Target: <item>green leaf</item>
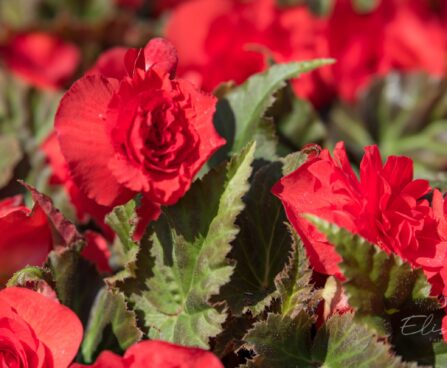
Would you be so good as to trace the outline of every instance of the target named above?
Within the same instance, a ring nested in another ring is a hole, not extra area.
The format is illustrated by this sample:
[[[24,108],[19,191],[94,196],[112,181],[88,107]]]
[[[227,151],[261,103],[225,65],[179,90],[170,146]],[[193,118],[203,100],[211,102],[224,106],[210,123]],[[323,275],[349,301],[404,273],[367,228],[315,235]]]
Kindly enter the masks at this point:
[[[323,367],[334,368],[344,368],[348,367],[365,368],[383,368],[381,367],[406,368],[417,367],[416,363],[403,363],[399,357],[393,355],[390,345],[378,340],[371,331],[354,321],[352,314],[348,313],[343,315],[336,315],[329,319],[326,324],[320,328],[314,341],[314,345],[312,351],[312,359],[321,363]]]
[[[308,216],[321,232],[325,234],[329,242],[335,246],[338,254],[343,258],[340,267],[346,279],[344,286],[349,298],[349,304],[356,309],[355,317],[376,330],[379,334],[386,335],[392,331],[391,325],[395,316],[400,316],[407,310],[415,309],[419,311],[434,312],[440,308],[436,298],[430,297],[430,285],[421,269],[413,269],[410,265],[394,254],[389,255],[376,246],[371,244],[361,237],[335,225],[313,216]]]
[[[211,305],[210,298],[219,293],[219,289],[229,281],[233,268],[226,259],[231,244],[239,230],[235,224],[236,218],[244,207],[242,197],[249,189],[248,181],[255,150],[255,143],[246,148],[239,155],[232,159],[225,170],[211,171],[202,181],[196,181],[185,197],[181,199],[177,205],[164,209],[161,217],[153,226],[152,249],[143,242],[134,267],[134,277],[117,284],[149,330],[149,337],[189,346],[208,347],[209,339],[220,333],[222,324],[226,318],[226,313]]]
[[[316,14],[322,16],[328,15],[331,11],[333,7],[335,0],[304,0],[308,7]]]
[[[388,336],[396,351],[400,355],[407,361],[415,361],[423,365],[433,365],[436,360],[435,344],[442,338],[441,330],[444,313],[436,298],[430,296],[430,285],[421,269],[414,269],[395,255],[386,253],[379,248],[362,238],[323,220],[310,217],[319,230],[325,234],[330,242],[336,246],[337,251],[343,259],[340,267],[346,279],[343,285],[348,296],[349,304],[356,309],[355,319],[364,323],[380,334]]]
[[[112,229],[116,234],[123,251],[127,252],[134,248],[139,245],[134,241],[133,242],[133,237],[138,219],[136,213],[136,205],[135,200],[131,200],[123,205],[115,207],[110,213],[106,216],[105,221]]]
[[[302,241],[292,227],[289,226],[289,231],[293,239],[292,251],[290,255],[288,264],[275,279],[275,283],[281,302],[281,314],[284,316],[289,316],[293,318],[298,315],[299,312],[316,306],[319,299],[318,295],[313,289],[313,284],[311,283],[312,273]]]
[[[293,91],[289,91],[289,97],[286,101],[291,106],[284,106],[283,111],[287,109],[287,112],[278,120],[278,129],[282,138],[285,139],[287,144],[293,146],[293,150],[295,151],[307,144],[312,143],[321,142],[326,136],[326,129],[323,123],[311,104],[307,101],[298,99],[295,95]]]
[[[289,6],[295,7],[296,6],[306,6],[310,8],[315,14],[320,15],[328,15],[333,6],[334,0],[277,0],[280,6],[286,7]]]
[[[355,10],[360,13],[368,13],[372,11],[378,6],[379,2],[378,0],[352,0]]]
[[[119,293],[113,293],[103,287],[98,294],[91,310],[88,324],[86,328],[81,349],[84,358],[87,363],[92,362],[100,344],[104,348],[104,339],[109,339],[110,337],[103,334],[107,326],[111,325],[111,329],[119,344],[120,348],[124,351],[129,347],[141,339],[142,333],[137,326],[136,317],[134,313],[128,310],[123,295]]]
[[[260,119],[273,102],[273,94],[285,85],[284,81],[291,79],[325,65],[332,63],[331,59],[322,59],[307,62],[282,64],[274,65],[266,72],[252,76],[241,86],[232,91],[226,98],[230,105],[236,120],[236,124],[234,144],[232,148],[233,153],[240,151],[252,138],[256,131]]]
[[[224,98],[219,101],[214,119],[215,126],[219,133],[227,139],[227,145],[212,159],[219,161],[223,159],[229,154],[234,154],[238,152],[255,137],[269,140],[269,144],[273,144],[272,138],[270,130],[267,130],[268,134],[266,136],[265,120],[263,120],[265,113],[275,100],[273,96],[278,90],[285,86],[285,81],[293,78],[322,66],[332,63],[331,59],[319,59],[307,62],[282,64],[273,65],[270,69],[263,73],[257,74],[249,78],[244,84],[231,90]],[[271,159],[271,157],[265,157],[260,150],[256,157],[260,157]],[[258,150],[262,149],[262,145],[258,145]]]
[[[32,166],[33,164],[34,154],[38,151],[40,146],[43,141],[49,134],[53,128],[55,114],[63,93],[57,92],[36,90],[19,79],[7,73],[3,73],[0,69],[0,133],[14,135],[19,141],[24,151],[29,154]]]
[[[319,153],[320,149],[319,145],[311,145],[306,148],[300,151],[290,154],[285,157],[281,159],[283,166],[282,170],[283,176],[289,175],[303,164],[305,163],[309,156],[314,155]]]
[[[257,148],[255,155],[256,158],[263,158],[268,160],[273,161],[277,159],[277,150],[278,138],[276,134],[275,126],[272,118],[268,117],[264,117],[260,119],[254,138],[257,143],[258,150]]]
[[[246,367],[271,368],[300,367],[307,367],[314,366],[311,357],[311,331],[312,321],[306,313],[301,313],[293,319],[287,316],[284,317],[277,314],[269,314],[265,321],[257,322],[244,338],[250,348],[254,350],[256,354],[255,358],[251,361],[249,361]]]
[[[22,140],[30,134],[26,130],[26,121],[28,117],[28,113],[30,108],[28,104],[29,87],[24,83],[10,75],[6,70],[2,71],[0,68],[0,132],[3,134],[9,134],[18,137]]]
[[[236,268],[229,284],[223,287],[221,295],[228,304],[233,314],[237,315],[244,311],[244,307],[254,307],[266,297],[275,290],[274,278],[283,268],[287,261],[287,257],[292,243],[285,224],[286,219],[282,204],[271,192],[271,187],[282,177],[281,162],[276,162],[262,167],[256,172],[252,181],[250,190],[244,198],[246,207],[237,220],[240,231],[233,245],[229,258],[236,260]]]
[[[61,253],[54,251],[50,252],[46,265],[51,271],[56,287],[58,298],[63,304],[71,307],[75,301],[74,296],[76,273],[79,264],[80,254],[80,248],[77,243],[76,246],[68,248]]]
[[[32,266],[26,266],[26,267],[16,272],[8,281],[6,286],[8,287],[19,286],[31,288],[31,285],[34,290],[39,289],[43,287],[49,287],[53,285],[53,281],[52,276],[48,269],[42,267]]]
[[[434,343],[435,362],[434,367],[437,368],[442,368],[447,366],[447,344],[444,342],[439,342],[435,344]]]
[[[253,329],[246,335],[245,339],[250,347],[255,351],[256,355],[245,367],[250,368],[320,367],[331,368],[344,368],[348,367],[371,368],[393,367],[395,368],[416,367],[416,365],[403,363],[390,352],[390,346],[381,342],[368,330],[354,321],[351,314],[337,315],[329,319],[318,331],[316,337],[312,341],[312,320],[302,311],[295,318],[285,317],[275,314],[270,314],[265,321],[256,323]]]
[[[125,204],[114,208],[106,217],[105,222],[110,226],[117,236],[115,238],[111,250],[110,264],[115,269],[121,270],[114,275],[107,278],[106,283],[113,288],[116,283],[135,276],[134,273],[134,266],[140,246],[137,242],[132,239],[137,226],[138,218],[136,210],[137,206],[136,199],[133,199]]]
[[[11,27],[18,28],[29,26],[30,23],[37,20],[39,7],[41,0],[2,0],[0,3],[0,24],[7,25]]]
[[[7,185],[13,177],[14,167],[19,163],[23,156],[18,140],[14,136],[10,135],[0,135],[0,189]]]
[[[63,3],[57,0],[45,0],[47,4],[47,7],[51,7],[54,13],[61,13],[70,18],[76,17],[77,22],[81,21],[88,24],[89,22],[99,24],[112,16],[115,10],[115,2],[111,0],[91,0],[87,1],[71,0],[64,1]]]
[[[235,355],[235,353],[244,343],[242,340],[248,330],[252,327],[254,320],[250,315],[245,314],[245,315],[235,317],[235,316],[230,315],[225,322],[223,326],[223,331],[214,339],[213,344],[213,353],[217,355],[221,359],[227,356]]]

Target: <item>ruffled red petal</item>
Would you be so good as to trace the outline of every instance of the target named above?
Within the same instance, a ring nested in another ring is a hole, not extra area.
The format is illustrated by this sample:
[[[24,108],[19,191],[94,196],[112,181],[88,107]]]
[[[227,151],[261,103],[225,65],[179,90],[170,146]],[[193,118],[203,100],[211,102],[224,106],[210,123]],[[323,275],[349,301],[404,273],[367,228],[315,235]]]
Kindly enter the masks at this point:
[[[27,289],[14,287],[5,289],[0,292],[0,300],[10,305],[16,312],[32,329],[38,339],[48,348],[52,355],[54,368],[66,368],[74,358],[77,352],[82,339],[83,331],[82,325],[77,316],[68,308],[38,293]]]
[[[98,75],[87,75],[76,82],[64,96],[60,104],[56,115],[55,124],[62,152],[69,166],[72,177],[83,193],[103,206],[111,206],[124,203],[131,199],[135,194],[118,183],[111,173],[108,165],[111,158],[116,154],[107,131],[105,120],[108,107],[112,97],[118,86],[118,82],[113,79],[107,79]]]

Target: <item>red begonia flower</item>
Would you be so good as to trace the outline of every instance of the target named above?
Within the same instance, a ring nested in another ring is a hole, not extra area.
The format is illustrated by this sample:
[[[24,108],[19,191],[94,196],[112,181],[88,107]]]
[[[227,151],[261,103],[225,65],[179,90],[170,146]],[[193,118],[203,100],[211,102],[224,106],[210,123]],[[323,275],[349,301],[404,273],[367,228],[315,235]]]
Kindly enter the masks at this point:
[[[90,230],[85,233],[86,245],[81,254],[84,258],[95,264],[99,272],[104,273],[111,273],[112,270],[109,264],[109,260],[111,256],[110,250],[107,244],[107,240],[99,234]]]
[[[311,14],[307,6],[295,6],[283,10],[281,14],[281,25],[290,32],[290,42],[292,46],[292,55],[287,55],[277,54],[277,61],[280,62],[310,60],[318,58],[329,57],[329,47],[326,35],[328,31],[327,22],[326,18],[318,18]],[[310,100],[316,107],[320,107],[330,102],[334,96],[333,75],[332,66],[325,66],[292,80],[292,86],[297,96]]]
[[[88,74],[75,83],[62,99],[56,117],[55,124],[62,152],[68,164],[71,176],[82,192],[102,206],[113,206],[122,204],[141,192],[146,200],[142,203],[152,203],[150,218],[157,217],[159,206],[173,204],[188,190],[195,175],[215,151],[224,144],[224,140],[216,133],[212,120],[216,99],[195,89],[189,82],[174,78],[177,59],[173,46],[165,40],[154,39],[142,50],[131,49],[124,55],[125,78],[119,79],[102,75],[100,70]]]
[[[127,350],[123,358],[116,355],[111,352],[106,351],[102,353],[91,367],[98,368],[223,368],[223,366],[217,358],[211,353],[202,349],[180,346],[165,342],[152,340],[154,341],[145,341],[135,344]],[[78,368],[85,367],[84,365],[74,364],[70,368]]]
[[[431,189],[427,180],[413,180],[413,164],[410,158],[390,156],[384,165],[377,146],[366,147],[360,167],[360,179],[356,176],[349,163],[343,144],[339,142],[335,149],[333,158],[326,149],[318,155],[310,158],[293,173],[283,178],[274,186],[273,191],[282,201],[289,219],[303,240],[312,265],[317,272],[342,277],[338,265],[341,259],[324,235],[319,232],[303,215],[312,214],[362,236],[387,252],[396,254],[416,267],[422,267],[437,292],[444,287],[439,282],[439,274],[445,262],[447,243],[442,240],[437,233],[437,222],[429,203],[424,197]]]
[[[23,205],[21,196],[17,196],[0,201],[0,233],[2,234],[0,240],[0,285],[7,281],[14,273],[27,265],[32,265],[41,266],[52,248],[52,236],[50,226],[46,216],[39,205],[36,204],[32,210],[29,209]]]
[[[268,59],[271,58],[277,62],[300,61],[328,56],[328,50],[324,36],[325,20],[314,17],[307,7],[301,6],[290,9],[280,9],[274,0],[243,1],[239,0],[192,0],[180,5],[174,9],[166,28],[166,37],[171,40],[178,49],[180,62],[178,73],[206,90],[211,91],[223,82],[231,80],[240,84],[253,74],[263,71],[269,66]],[[323,104],[331,90],[323,83],[329,83],[331,78],[330,70],[323,67],[322,71],[316,71],[298,80],[293,86],[299,95],[310,99],[316,104]],[[200,14],[200,18],[195,17]]]
[[[154,5],[156,13],[161,12],[167,10],[172,9],[183,3],[190,1],[191,0],[155,0],[155,5]]]
[[[31,290],[13,287],[0,291],[0,367],[54,368],[67,368],[76,354],[82,339],[83,330],[82,325],[78,318],[71,310],[55,301]]]
[[[439,190],[435,189],[433,192],[432,204],[435,218],[438,222],[438,232],[442,239],[447,239],[447,201],[445,201],[442,194]]]
[[[414,71],[421,70],[433,75],[441,75],[445,72],[447,39],[444,27],[440,16],[430,8],[429,2],[422,2],[418,0],[394,0],[380,1],[376,9],[366,14],[361,14],[355,10],[352,0],[337,0],[333,11],[328,20],[329,24],[327,34],[329,45],[330,55],[337,60],[333,67],[335,83],[342,98],[349,101],[355,100],[362,89],[367,86],[374,76],[388,74],[391,70]]]
[[[71,79],[80,61],[80,53],[75,45],[66,42],[50,34],[39,32],[32,32],[17,35],[11,39],[7,45],[1,49],[1,56],[8,68],[15,74],[22,78],[35,87],[46,89],[59,89]]]

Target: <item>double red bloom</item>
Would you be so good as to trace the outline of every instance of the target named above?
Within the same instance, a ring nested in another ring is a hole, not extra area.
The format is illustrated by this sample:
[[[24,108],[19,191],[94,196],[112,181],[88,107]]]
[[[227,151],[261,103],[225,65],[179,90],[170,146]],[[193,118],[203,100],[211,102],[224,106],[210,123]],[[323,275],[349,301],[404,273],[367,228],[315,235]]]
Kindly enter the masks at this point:
[[[437,217],[425,196],[432,190],[426,180],[413,180],[413,163],[409,158],[391,156],[383,165],[377,146],[367,147],[360,168],[360,180],[356,176],[349,163],[343,144],[338,144],[332,158],[326,149],[319,154],[308,158],[307,162],[274,186],[273,191],[282,201],[289,219],[304,241],[311,263],[315,270],[325,274],[341,276],[338,263],[342,260],[328,240],[302,215],[312,214],[362,236],[387,252],[397,254],[414,266],[422,268],[433,285],[433,293],[441,293],[444,287],[443,274],[447,251],[447,238],[439,229]]]
[[[82,340],[83,330],[81,322],[73,312],[53,299],[44,296],[36,292],[22,288],[8,288],[0,291],[0,366],[14,368],[24,367],[33,368],[67,368],[75,356]],[[180,346],[160,341],[143,341],[129,348],[123,358],[109,351],[103,352],[92,367],[101,368],[141,368],[145,367],[170,368],[182,367],[187,368],[223,368],[217,357],[205,350]],[[84,367],[84,365],[72,364],[73,368]]]
[[[75,356],[82,339],[83,331],[82,325],[77,316],[70,310],[56,301],[48,298],[36,292],[20,288],[8,288],[0,291],[0,366],[14,368],[24,367],[33,368],[67,368]]]
[[[195,89],[189,82],[175,78],[177,55],[172,45],[161,39],[153,39],[143,50],[131,50],[116,49],[109,52],[99,60],[96,67],[72,86],[62,99],[55,122],[61,149],[69,168],[70,176],[81,192],[101,206],[110,207],[125,203],[139,193],[143,193],[145,222],[158,216],[160,205],[174,204],[188,189],[195,175],[215,151],[225,143],[215,131],[212,120],[215,109],[216,99]]]
[[[134,345],[128,349],[123,358],[109,351],[105,351],[100,355],[95,363],[90,367],[95,368],[188,368],[223,368],[223,366],[217,358],[210,352],[197,348],[190,348],[176,345],[160,341],[144,341]],[[71,368],[78,368],[85,367],[84,365],[74,364]]]

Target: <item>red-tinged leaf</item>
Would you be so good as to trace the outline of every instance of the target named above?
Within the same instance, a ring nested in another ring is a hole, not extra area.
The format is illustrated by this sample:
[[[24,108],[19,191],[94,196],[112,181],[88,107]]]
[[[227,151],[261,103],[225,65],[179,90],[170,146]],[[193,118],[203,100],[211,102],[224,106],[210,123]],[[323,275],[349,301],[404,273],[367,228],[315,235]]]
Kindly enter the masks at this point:
[[[78,232],[75,225],[65,218],[63,214],[57,209],[53,205],[51,198],[41,193],[34,187],[22,181],[20,181],[22,185],[26,187],[31,193],[33,200],[39,205],[46,215],[52,227],[53,239],[53,245],[56,251],[60,251],[77,243],[83,241],[83,237]]]

